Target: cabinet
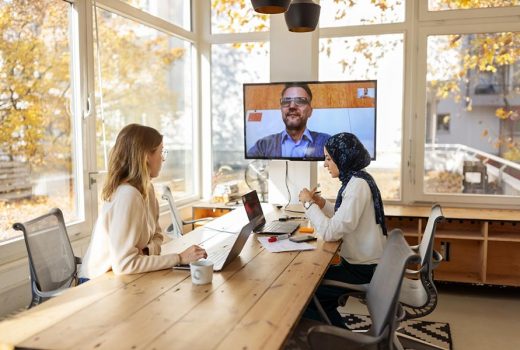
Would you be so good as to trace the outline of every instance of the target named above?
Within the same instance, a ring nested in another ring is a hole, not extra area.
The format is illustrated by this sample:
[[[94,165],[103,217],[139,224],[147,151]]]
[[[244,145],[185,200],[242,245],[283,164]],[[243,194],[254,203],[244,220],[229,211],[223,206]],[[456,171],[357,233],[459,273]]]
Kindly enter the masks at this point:
[[[443,208],[445,220],[437,225],[435,236],[435,249],[441,253],[445,259],[435,271],[435,279],[441,281],[514,286],[520,286],[520,210],[492,210],[452,208]],[[403,231],[407,240],[411,244],[418,244],[424,231],[431,207],[387,205],[385,209],[388,229],[399,228]]]
[[[234,209],[238,206],[238,202],[236,205],[228,205],[220,203],[196,202],[192,207],[192,217],[194,220],[197,219],[209,217],[219,217],[229,212]],[[204,222],[200,222],[200,226],[204,224]]]

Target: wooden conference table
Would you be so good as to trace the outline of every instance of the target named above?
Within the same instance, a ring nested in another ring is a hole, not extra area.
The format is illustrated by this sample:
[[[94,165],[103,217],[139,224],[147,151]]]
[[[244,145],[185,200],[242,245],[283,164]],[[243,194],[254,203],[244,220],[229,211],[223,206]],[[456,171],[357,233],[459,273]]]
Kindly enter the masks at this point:
[[[327,243],[320,240],[314,242],[318,248],[313,251],[270,253],[261,246],[253,233],[240,255],[221,272],[214,273],[212,284],[199,286],[192,284],[189,271],[171,269],[134,275],[116,276],[111,272],[77,287],[71,288],[61,295],[21,313],[14,318],[0,323],[0,348],[8,344],[29,348],[52,349],[175,349],[179,348],[200,349],[276,349],[282,347],[294,328],[339,246],[339,242]],[[200,243],[220,233],[213,230],[199,228],[179,239],[166,243],[163,247],[163,252],[179,252],[192,244]],[[242,207],[217,220],[237,219],[245,223],[246,217]],[[268,220],[282,214],[281,210],[273,209],[266,215]]]

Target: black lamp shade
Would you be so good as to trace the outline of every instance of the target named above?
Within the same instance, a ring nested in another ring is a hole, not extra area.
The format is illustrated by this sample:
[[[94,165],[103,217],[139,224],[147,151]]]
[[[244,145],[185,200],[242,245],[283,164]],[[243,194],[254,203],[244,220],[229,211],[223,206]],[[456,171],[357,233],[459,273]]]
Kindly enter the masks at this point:
[[[256,12],[267,14],[277,14],[281,13],[286,12],[289,6],[291,0],[251,0],[253,7]]]
[[[314,30],[318,24],[321,6],[317,4],[310,0],[293,0],[287,11],[284,15],[286,23],[290,32],[309,32]]]

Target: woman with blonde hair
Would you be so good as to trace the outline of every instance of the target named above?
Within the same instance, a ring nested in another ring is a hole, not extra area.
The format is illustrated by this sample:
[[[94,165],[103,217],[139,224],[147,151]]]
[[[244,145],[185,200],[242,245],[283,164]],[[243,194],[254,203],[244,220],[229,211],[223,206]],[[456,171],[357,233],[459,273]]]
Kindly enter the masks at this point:
[[[90,244],[84,258],[79,275],[82,282],[101,275],[110,270],[117,274],[133,274],[170,268],[179,264],[186,264],[207,257],[205,250],[195,245],[178,254],[170,254],[160,255],[163,236],[158,222],[159,214],[159,206],[150,180],[158,176],[164,159],[163,152],[163,136],[153,128],[137,124],[130,124],[123,128],[118,135],[114,146],[110,153],[107,179],[102,192],[104,203],[93,232]]]

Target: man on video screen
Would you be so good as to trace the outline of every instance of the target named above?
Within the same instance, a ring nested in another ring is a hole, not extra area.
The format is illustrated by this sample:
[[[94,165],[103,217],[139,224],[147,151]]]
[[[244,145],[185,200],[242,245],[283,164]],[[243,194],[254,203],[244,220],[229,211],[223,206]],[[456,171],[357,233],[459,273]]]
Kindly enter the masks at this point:
[[[260,139],[248,150],[247,154],[249,157],[284,158],[324,158],[323,148],[330,135],[323,133],[312,131],[307,128],[307,121],[311,116],[313,110],[311,105],[312,99],[312,93],[308,85],[303,83],[287,83],[282,91],[280,102],[282,118],[285,125],[285,129],[279,133],[273,134]]]

